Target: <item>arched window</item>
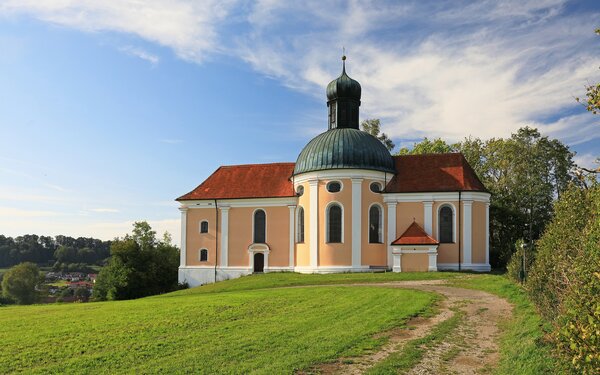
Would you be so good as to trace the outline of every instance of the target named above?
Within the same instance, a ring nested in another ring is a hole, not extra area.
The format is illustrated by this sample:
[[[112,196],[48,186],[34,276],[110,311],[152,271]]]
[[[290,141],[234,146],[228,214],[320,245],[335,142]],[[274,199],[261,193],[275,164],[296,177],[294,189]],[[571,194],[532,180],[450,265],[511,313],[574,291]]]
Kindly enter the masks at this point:
[[[327,243],[342,243],[342,209],[340,205],[336,204],[333,204],[328,207],[327,212]]]
[[[439,212],[439,239],[440,243],[453,243],[453,209],[449,206],[443,206]]]
[[[264,211],[259,209],[255,211],[254,216],[254,226],[253,243],[266,243],[266,215]]]
[[[201,249],[200,252],[200,260],[201,262],[205,262],[208,261],[208,250],[206,249]]]
[[[208,233],[208,221],[202,221],[200,224],[200,233]]]
[[[304,243],[304,211],[303,207],[298,207],[297,218],[297,242],[300,243]]]
[[[369,243],[383,243],[382,236],[383,238],[382,231],[382,215],[381,208],[377,205],[372,205],[369,210]]]

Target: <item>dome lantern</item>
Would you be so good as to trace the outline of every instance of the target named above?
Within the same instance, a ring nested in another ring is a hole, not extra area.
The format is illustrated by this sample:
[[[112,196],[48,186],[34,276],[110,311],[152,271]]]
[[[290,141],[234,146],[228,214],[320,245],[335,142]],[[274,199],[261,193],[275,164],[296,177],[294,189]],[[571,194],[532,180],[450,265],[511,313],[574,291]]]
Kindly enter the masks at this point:
[[[327,98],[327,104],[329,111],[329,122],[328,129],[347,128],[359,129],[359,111],[361,95],[361,86],[359,82],[349,77],[346,72],[345,67],[346,56],[342,56],[343,68],[341,75],[329,83],[326,90]]]

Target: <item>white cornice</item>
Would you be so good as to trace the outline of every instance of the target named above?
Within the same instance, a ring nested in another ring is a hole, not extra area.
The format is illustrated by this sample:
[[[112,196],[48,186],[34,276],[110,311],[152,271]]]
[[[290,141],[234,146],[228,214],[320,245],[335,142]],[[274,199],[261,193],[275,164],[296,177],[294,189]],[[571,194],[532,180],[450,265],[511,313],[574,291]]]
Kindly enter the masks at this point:
[[[428,192],[426,193],[383,193],[383,199],[385,203],[402,202],[421,202],[428,201],[437,202],[458,201],[459,197],[459,192]],[[489,202],[491,194],[484,192],[461,192],[461,200],[468,201]]]
[[[386,185],[391,180],[394,175],[393,173],[387,173],[378,171],[355,169],[333,169],[331,170],[317,171],[305,173],[294,177],[294,183],[295,185],[316,179],[364,179],[377,180],[383,182],[387,175]]]
[[[257,198],[235,199],[217,199],[217,206],[220,208],[251,207],[267,207],[284,206],[297,205],[298,197],[283,197],[281,198]],[[215,206],[214,200],[190,200],[181,202],[181,208],[187,208],[191,209],[198,208],[214,208]]]

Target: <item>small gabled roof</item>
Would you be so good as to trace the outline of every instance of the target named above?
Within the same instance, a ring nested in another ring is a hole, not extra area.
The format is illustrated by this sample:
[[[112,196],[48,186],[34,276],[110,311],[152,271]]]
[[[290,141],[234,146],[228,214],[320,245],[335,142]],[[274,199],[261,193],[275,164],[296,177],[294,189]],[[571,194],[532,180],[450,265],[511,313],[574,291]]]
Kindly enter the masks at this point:
[[[395,240],[391,245],[437,245],[440,243],[432,237],[427,234],[416,222],[413,222],[400,237]]]
[[[385,193],[437,192],[468,191],[476,191],[487,192],[487,190],[467,161],[461,153],[447,153],[445,154],[431,154],[394,156],[396,174],[386,186]]]
[[[294,168],[295,163],[272,163],[270,164],[255,164],[224,166],[220,167],[200,185],[190,192],[178,198],[177,201],[192,200],[219,199],[262,198],[292,197],[295,196],[292,182],[290,179]]]

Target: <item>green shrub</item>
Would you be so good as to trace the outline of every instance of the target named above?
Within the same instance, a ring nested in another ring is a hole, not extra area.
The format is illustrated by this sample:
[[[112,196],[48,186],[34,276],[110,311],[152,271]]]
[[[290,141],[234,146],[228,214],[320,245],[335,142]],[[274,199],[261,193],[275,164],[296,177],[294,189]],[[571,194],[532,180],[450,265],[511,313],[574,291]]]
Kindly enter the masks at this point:
[[[536,259],[528,278],[526,286],[531,298],[543,316],[551,322],[554,328],[554,337],[563,354],[569,357],[573,366],[578,372],[586,374],[596,374],[600,365],[600,233],[600,186],[597,184],[588,189],[569,188],[556,203],[554,218],[537,244]]]

